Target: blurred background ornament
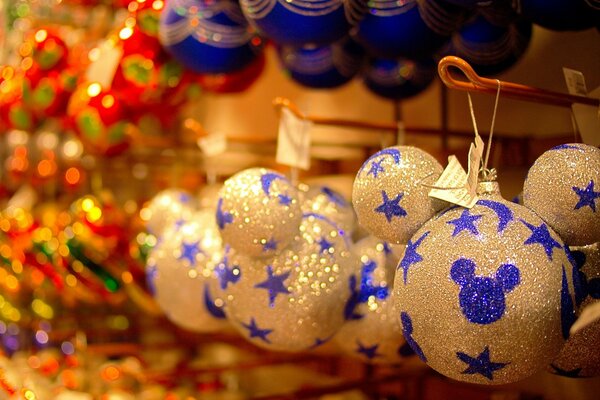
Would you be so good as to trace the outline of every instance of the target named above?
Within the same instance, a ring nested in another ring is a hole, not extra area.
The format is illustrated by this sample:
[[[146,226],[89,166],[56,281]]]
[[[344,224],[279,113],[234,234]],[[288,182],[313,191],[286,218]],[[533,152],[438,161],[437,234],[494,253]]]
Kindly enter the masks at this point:
[[[356,216],[351,204],[342,194],[327,186],[300,184],[299,191],[302,211],[305,213],[313,213],[323,215],[331,221],[349,237],[352,237],[357,225]]]
[[[577,30],[582,30],[591,28],[597,25],[600,14],[600,6],[593,4],[595,0],[520,0],[516,6],[517,11],[534,23],[548,29],[560,31]]]
[[[366,87],[372,92],[379,96],[396,101],[410,98],[420,93],[428,88],[434,80],[436,76],[436,66],[433,59],[412,60],[404,58],[398,59],[371,59],[363,73],[363,81]]]
[[[164,232],[172,227],[176,224],[181,225],[182,221],[186,221],[190,219],[196,208],[196,200],[186,191],[179,189],[165,189],[156,194],[140,212],[140,216],[145,223],[147,230],[157,238],[160,238]]]

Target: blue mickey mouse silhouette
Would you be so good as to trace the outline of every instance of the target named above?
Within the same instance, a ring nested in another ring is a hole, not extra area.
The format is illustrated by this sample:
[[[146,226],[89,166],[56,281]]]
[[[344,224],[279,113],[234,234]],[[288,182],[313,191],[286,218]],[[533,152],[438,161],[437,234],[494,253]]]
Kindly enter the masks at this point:
[[[494,278],[477,276],[475,274],[476,265],[474,261],[466,258],[461,258],[453,262],[450,272],[450,275],[453,281],[457,283],[461,288],[459,294],[459,302],[463,313],[468,320],[473,323],[484,324],[489,324],[498,320],[504,315],[505,309],[505,294],[511,292],[520,282],[520,271],[514,264],[502,264],[497,270]]]

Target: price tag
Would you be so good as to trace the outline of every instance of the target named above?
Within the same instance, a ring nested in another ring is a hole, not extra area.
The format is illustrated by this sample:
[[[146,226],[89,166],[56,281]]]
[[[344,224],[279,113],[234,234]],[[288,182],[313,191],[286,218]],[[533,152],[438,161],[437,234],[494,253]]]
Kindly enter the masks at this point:
[[[278,138],[276,157],[276,163],[306,170],[310,169],[310,154],[311,140],[310,131],[313,123],[299,118],[288,109],[284,108],[281,111],[281,116],[279,125]]]
[[[116,46],[112,40],[106,40],[99,46],[90,52],[90,57],[92,60],[86,71],[85,77],[88,82],[98,82],[104,89],[108,89],[112,86],[113,79],[123,54],[123,50],[120,46]]]
[[[563,72],[569,93],[573,95],[587,96],[587,90],[585,82],[585,78],[583,74],[579,71],[564,67],[563,68]]]
[[[219,132],[213,133],[205,137],[198,139],[197,143],[200,148],[204,154],[208,157],[213,157],[219,155],[223,153],[227,150],[227,139],[224,133]]]

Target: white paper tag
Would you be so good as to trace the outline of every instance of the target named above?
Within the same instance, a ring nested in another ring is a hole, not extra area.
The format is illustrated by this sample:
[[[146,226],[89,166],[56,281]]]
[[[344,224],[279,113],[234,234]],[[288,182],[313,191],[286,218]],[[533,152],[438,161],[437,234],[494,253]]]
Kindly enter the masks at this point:
[[[88,67],[85,74],[87,82],[98,82],[105,90],[110,88],[112,84],[114,76],[121,60],[123,53],[121,46],[117,46],[110,40],[105,40],[104,42],[90,52],[93,59],[91,63]]]
[[[584,308],[579,317],[575,322],[570,329],[570,334],[572,335],[590,325],[600,320],[600,303],[596,302],[591,304]]]
[[[469,156],[468,164],[467,187],[471,198],[476,198],[478,180],[478,176],[484,149],[484,143],[480,136],[476,134],[474,143],[471,143],[468,156]]]
[[[306,170],[310,169],[310,154],[311,140],[310,131],[312,127],[312,122],[300,119],[288,109],[282,107],[279,127],[276,159],[276,163]]]
[[[456,156],[452,155],[448,157],[448,164],[441,175],[435,183],[436,188],[430,190],[429,196],[468,208],[472,208],[475,204],[477,200],[477,196],[472,196],[467,186],[468,176],[466,172],[458,160]]]
[[[202,138],[199,138],[197,142],[203,153],[208,157],[213,157],[219,155],[223,153],[227,150],[227,139],[224,133],[216,132]]]
[[[583,143],[598,147],[600,146],[600,108],[583,104],[573,104],[572,107],[574,117],[580,134],[582,139]],[[589,93],[589,97],[600,98],[600,86]]]
[[[563,66],[563,71],[568,90],[570,94],[575,95],[587,96],[587,90],[585,82],[585,78],[583,74],[579,71],[564,67]]]

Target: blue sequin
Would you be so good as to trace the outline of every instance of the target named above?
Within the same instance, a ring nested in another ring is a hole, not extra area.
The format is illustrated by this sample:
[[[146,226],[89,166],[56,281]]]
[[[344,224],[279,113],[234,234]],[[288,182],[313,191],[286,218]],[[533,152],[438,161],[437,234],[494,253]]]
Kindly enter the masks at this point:
[[[568,339],[570,333],[570,329],[576,319],[575,311],[572,299],[569,290],[565,268],[563,265],[562,270],[562,276],[561,299],[561,323],[562,333],[564,340]]]
[[[385,191],[386,190],[382,190],[382,204],[375,208],[374,211],[380,213],[384,214],[388,223],[395,217],[403,217],[407,215],[407,211],[398,204],[404,195],[403,191],[394,198],[390,199]]]
[[[476,226],[475,227],[475,222],[481,219],[483,215],[471,215],[469,210],[465,209],[461,214],[462,215],[458,218],[448,221],[447,224],[451,224],[455,226],[452,234],[452,238],[456,236],[461,232],[465,230],[469,231],[472,235],[478,235],[479,233]]]
[[[485,377],[489,380],[493,380],[493,372],[501,369],[510,364],[510,363],[491,362],[490,357],[489,346],[485,346],[484,350],[477,357],[473,357],[461,352],[456,353],[458,359],[468,365],[467,369],[461,372],[463,374],[467,374],[471,375],[475,374],[479,374]]]
[[[549,260],[552,261],[553,259],[553,248],[563,249],[560,243],[553,239],[547,226],[544,222],[539,226],[532,225],[525,221],[521,219],[521,222],[531,230],[532,232],[531,236],[524,242],[525,245],[538,244],[542,245]]]
[[[402,330],[404,337],[406,341],[411,348],[423,362],[427,362],[427,359],[418,343],[416,341],[412,336],[413,332],[412,320],[407,312],[401,312],[401,316]]]
[[[591,180],[586,188],[579,188],[573,185],[572,190],[579,196],[579,200],[574,209],[576,210],[587,206],[591,208],[593,212],[596,212],[596,206],[595,201],[600,198],[600,192],[594,190],[594,182],[595,181]]]
[[[286,286],[285,287],[284,281],[290,276],[290,271],[277,275],[274,274],[272,265],[267,265],[266,270],[268,276],[266,280],[255,285],[254,287],[257,288],[265,289],[268,291],[269,301],[269,306],[274,308],[274,303],[276,298],[278,294],[290,294],[290,292]]]
[[[404,256],[399,265],[398,268],[402,268],[403,272],[403,279],[405,285],[407,282],[407,276],[409,268],[413,265],[422,261],[423,257],[416,252],[418,248],[426,237],[431,233],[427,231],[419,238],[413,243],[412,238],[408,243],[405,250]]]
[[[514,216],[512,210],[506,205],[496,201],[490,200],[478,200],[477,204],[488,208],[495,212],[498,218],[499,222],[498,229],[498,233],[502,233],[506,228],[510,222],[514,220]]]

